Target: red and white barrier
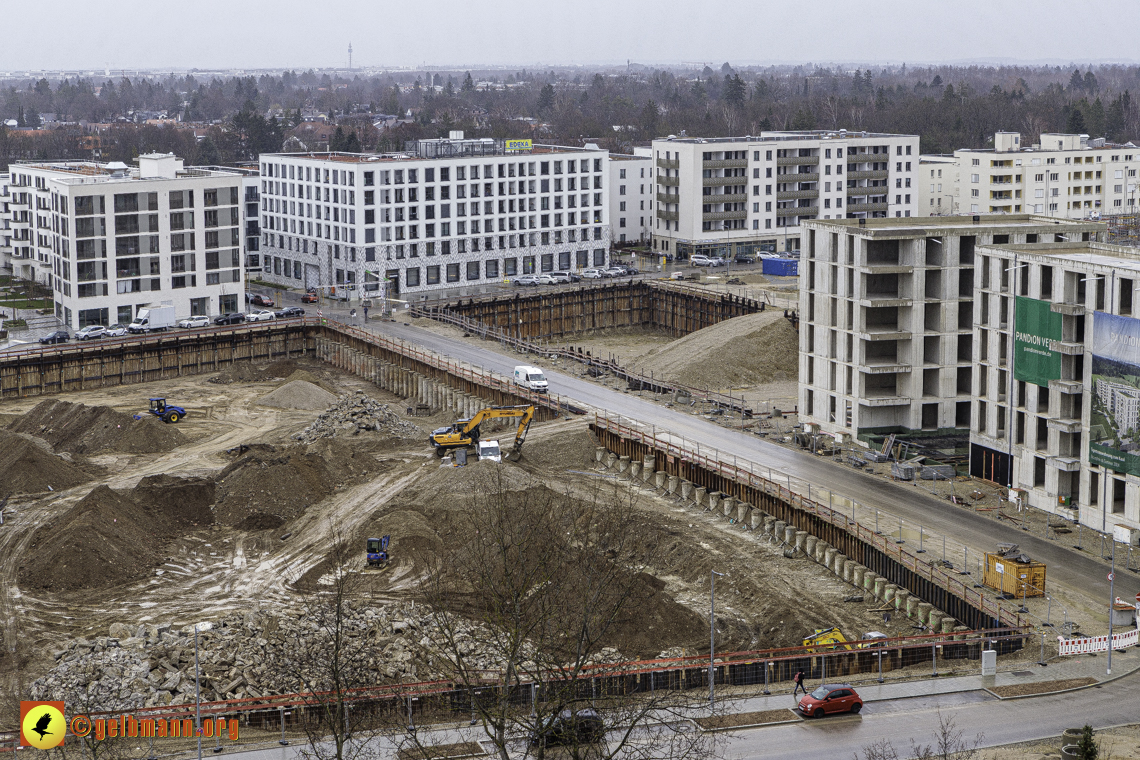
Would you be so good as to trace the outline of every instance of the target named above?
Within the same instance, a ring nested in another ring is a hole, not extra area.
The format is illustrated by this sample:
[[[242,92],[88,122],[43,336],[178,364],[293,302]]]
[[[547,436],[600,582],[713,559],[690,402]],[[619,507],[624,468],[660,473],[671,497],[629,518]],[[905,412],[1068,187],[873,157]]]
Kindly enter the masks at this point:
[[[1059,637],[1059,655],[1073,655],[1104,652],[1108,651],[1109,636],[1098,636],[1070,640]],[[1132,629],[1112,636],[1112,645],[1114,650],[1135,646],[1140,642],[1140,629]]]

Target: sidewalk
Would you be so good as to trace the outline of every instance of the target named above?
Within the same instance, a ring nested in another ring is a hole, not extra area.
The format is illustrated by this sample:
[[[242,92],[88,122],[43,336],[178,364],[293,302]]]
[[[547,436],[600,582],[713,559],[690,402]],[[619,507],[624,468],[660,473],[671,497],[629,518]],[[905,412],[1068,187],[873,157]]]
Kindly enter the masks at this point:
[[[1035,664],[1027,666],[1025,670],[1001,671],[995,676],[982,677],[979,662],[977,675],[952,676],[934,678],[930,677],[893,683],[852,683],[865,703],[985,690],[1003,686],[1010,686],[1093,677],[1097,683],[1082,688],[1088,688],[1115,680],[1140,670],[1140,647],[1114,651],[1112,674],[1107,674],[1107,653],[1095,656],[1081,655],[1052,659],[1046,667]],[[771,696],[734,697],[731,686],[717,692],[717,700],[732,703],[732,712],[747,713],[795,707],[799,698],[791,699],[792,684],[781,683],[773,687]],[[808,681],[804,684],[809,692],[821,684],[817,681]],[[845,683],[844,678],[828,679],[828,683]],[[1046,691],[1031,695],[1040,697],[1057,691]]]

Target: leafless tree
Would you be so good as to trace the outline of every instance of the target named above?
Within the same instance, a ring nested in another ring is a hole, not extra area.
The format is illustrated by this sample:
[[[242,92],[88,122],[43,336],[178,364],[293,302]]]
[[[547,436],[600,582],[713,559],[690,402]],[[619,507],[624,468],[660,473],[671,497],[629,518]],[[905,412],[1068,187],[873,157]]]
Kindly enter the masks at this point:
[[[702,758],[714,756],[718,746],[711,736],[695,730],[687,719],[692,704],[681,693],[659,689],[631,693],[630,684],[639,677],[636,673],[618,678],[619,666],[605,664],[607,645],[622,626],[635,622],[640,602],[640,557],[653,555],[645,545],[632,492],[601,486],[589,493],[561,493],[541,485],[512,491],[497,471],[478,489],[455,526],[451,547],[433,559],[423,585],[423,599],[430,608],[442,640],[437,643],[457,685],[472,694],[473,717],[499,758],[548,756],[542,738],[558,720],[592,708],[603,720],[607,738],[599,743],[572,734],[560,751],[573,758]],[[493,678],[476,660],[494,664]],[[426,750],[428,738],[414,740]]]
[[[980,746],[984,738],[983,734],[978,734],[971,740],[966,738],[964,730],[959,729],[953,716],[942,714],[939,710],[938,715],[938,726],[933,733],[933,743],[924,745],[917,742],[912,738],[911,745],[906,757],[915,760],[975,760],[981,757]],[[889,739],[882,739],[874,743],[863,747],[861,753],[856,753],[854,760],[899,760],[900,756]]]

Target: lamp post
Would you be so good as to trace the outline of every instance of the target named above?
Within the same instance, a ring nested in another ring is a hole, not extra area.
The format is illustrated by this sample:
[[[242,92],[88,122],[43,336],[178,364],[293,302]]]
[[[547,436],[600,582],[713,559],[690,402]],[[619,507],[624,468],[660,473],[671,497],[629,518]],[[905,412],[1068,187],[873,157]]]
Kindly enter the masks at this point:
[[[714,663],[715,649],[715,577],[725,575],[711,569],[710,582],[710,648],[709,671],[709,698],[710,712],[715,708],[715,667]]]

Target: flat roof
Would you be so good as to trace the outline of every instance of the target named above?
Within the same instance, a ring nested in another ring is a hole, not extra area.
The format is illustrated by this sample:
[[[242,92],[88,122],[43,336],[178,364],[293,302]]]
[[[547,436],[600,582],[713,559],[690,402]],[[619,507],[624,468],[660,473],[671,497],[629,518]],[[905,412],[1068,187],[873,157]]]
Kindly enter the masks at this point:
[[[711,144],[724,143],[778,141],[784,141],[808,139],[853,139],[876,138],[913,137],[917,139],[918,135],[898,133],[885,133],[853,131],[819,130],[809,130],[807,131],[781,131],[763,132],[757,136],[723,137],[704,138],[700,137],[686,137],[671,136],[664,138],[655,138],[653,142],[707,143]]]
[[[1025,244],[987,244],[978,248],[1025,256],[1037,256],[1062,259],[1084,264],[1109,268],[1119,268],[1140,269],[1140,249],[1130,247],[1092,241],[1086,242],[1073,242]]]
[[[926,236],[946,233],[952,230],[975,230],[980,228],[997,229],[1016,229],[1062,227],[1067,231],[1096,232],[1107,230],[1107,223],[1032,215],[1000,214],[978,215],[978,222],[973,221],[973,215],[918,217],[892,217],[860,220],[860,219],[807,220],[802,223],[806,227],[841,228],[847,232],[873,237]]]
[[[653,156],[644,155],[615,154],[611,153],[610,156],[611,160],[629,161],[630,160],[640,160],[651,161]]]
[[[278,158],[317,160],[351,164],[366,164],[420,161],[433,161],[455,159],[474,159],[514,157],[532,155],[544,155],[570,153],[603,153],[604,149],[566,146],[540,145],[536,144],[530,150],[478,153],[458,153],[454,155],[434,156],[421,156],[405,152],[396,152],[380,154],[329,152],[269,153],[260,154],[263,158],[267,156]]]
[[[129,167],[117,170],[109,168],[109,164],[80,160],[68,160],[64,161],[20,161],[11,166],[46,172],[57,175],[51,180],[64,184],[74,184],[169,180],[176,179],[214,177],[224,178],[241,176],[238,170],[209,169],[200,167],[192,168],[184,168],[178,171],[175,177],[140,177],[138,167]]]

